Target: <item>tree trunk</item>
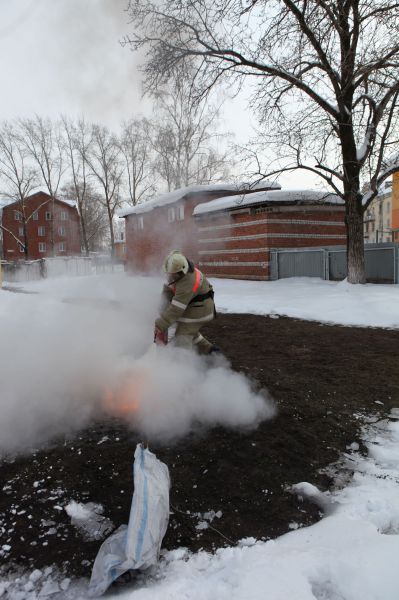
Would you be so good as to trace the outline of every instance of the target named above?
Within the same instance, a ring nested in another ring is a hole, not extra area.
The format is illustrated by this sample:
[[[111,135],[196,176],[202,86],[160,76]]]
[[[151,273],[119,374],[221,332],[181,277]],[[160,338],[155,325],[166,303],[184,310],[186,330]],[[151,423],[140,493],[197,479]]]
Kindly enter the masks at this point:
[[[53,257],[55,256],[55,241],[54,237],[55,217],[55,200],[52,194],[51,195],[51,210],[50,231],[50,256]]]
[[[360,194],[353,192],[346,197],[346,218],[347,240],[347,274],[348,282],[354,284],[362,284],[366,282],[365,273],[364,251],[363,212]]]
[[[88,258],[89,254],[89,244],[88,244],[86,228],[85,220],[81,212],[80,219],[81,231],[83,246],[84,246],[85,254]]]
[[[29,245],[27,231],[27,225],[25,221],[23,226],[24,232],[24,250],[25,260],[28,260],[29,258],[29,250],[28,243]]]
[[[346,112],[346,118],[342,116],[342,121],[340,125],[340,137],[342,153],[344,178],[343,182],[346,213],[345,217],[347,240],[347,278],[349,283],[356,284],[365,284],[364,241],[362,195],[360,191],[360,165],[358,161],[351,114],[349,108]],[[348,108],[352,105],[352,94],[349,94],[345,104]]]
[[[110,231],[111,252],[111,257],[114,258],[115,252],[114,232],[113,223],[113,216],[108,203],[107,204],[107,208],[109,221]]]

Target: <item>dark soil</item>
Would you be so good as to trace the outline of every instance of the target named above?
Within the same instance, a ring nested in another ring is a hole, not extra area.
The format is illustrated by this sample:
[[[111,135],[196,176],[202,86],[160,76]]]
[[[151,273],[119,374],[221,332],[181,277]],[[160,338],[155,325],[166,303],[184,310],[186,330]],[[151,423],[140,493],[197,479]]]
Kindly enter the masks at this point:
[[[223,350],[235,369],[246,373],[256,384],[267,388],[278,406],[278,414],[274,420],[264,423],[255,431],[245,434],[218,428],[201,435],[193,435],[173,447],[150,447],[167,464],[172,478],[171,501],[173,511],[163,547],[169,549],[185,546],[192,550],[203,549],[210,550],[248,536],[264,540],[278,536],[296,525],[303,526],[320,518],[319,508],[289,493],[288,486],[307,480],[323,490],[331,489],[333,482],[328,466],[335,463],[352,442],[360,442],[361,415],[386,415],[393,406],[399,406],[399,331],[340,327],[284,318],[275,319],[251,315],[219,315],[218,319],[206,328],[205,334]],[[68,439],[58,440],[45,449],[0,464],[0,525],[1,543],[12,547],[1,560],[5,563],[32,568],[56,564],[68,574],[88,576],[100,542],[85,542],[80,532],[72,526],[63,507],[71,500],[101,503],[108,518],[117,526],[127,523],[132,495],[132,460],[137,438],[117,420],[98,423]],[[212,521],[212,528],[197,529],[198,513],[222,510],[222,516]]]

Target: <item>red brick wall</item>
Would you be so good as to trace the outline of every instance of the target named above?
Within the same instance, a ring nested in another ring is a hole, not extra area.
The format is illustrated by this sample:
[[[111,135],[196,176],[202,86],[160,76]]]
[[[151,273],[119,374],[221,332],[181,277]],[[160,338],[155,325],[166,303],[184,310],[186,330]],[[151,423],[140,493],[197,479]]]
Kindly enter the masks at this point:
[[[244,212],[216,215],[209,214],[197,219],[199,247],[199,264],[208,275],[254,279],[268,279],[270,274],[269,267],[269,249],[274,248],[289,248],[317,246],[341,245],[345,243],[346,237],[344,218],[344,209],[340,207],[332,208],[312,206],[281,206],[269,209],[249,209]]]
[[[214,192],[195,197],[191,199],[181,200],[175,203],[156,208],[148,212],[130,215],[126,217],[127,266],[129,270],[146,273],[151,272],[158,272],[161,268],[164,257],[173,250],[179,249],[197,263],[198,259],[198,239],[196,222],[192,216],[194,208],[199,204],[221,197],[221,192]],[[184,219],[168,222],[168,209],[173,208],[177,211],[180,206],[184,206]],[[139,229],[139,218],[143,219],[143,229]]]
[[[51,239],[51,227],[53,222],[54,236],[54,256],[66,256],[77,255],[81,253],[79,217],[77,209],[57,200],[53,203],[50,197],[42,191],[29,197],[25,203],[25,213],[27,218],[34,212],[38,212],[38,220],[30,218],[27,224],[28,258],[32,260],[52,256]],[[23,243],[24,239],[19,233],[19,229],[23,227],[23,221],[15,221],[15,211],[21,212],[21,207],[18,202],[3,208],[2,220],[3,226],[13,232]],[[26,258],[24,253],[20,251],[20,246],[13,236],[3,230],[3,256],[5,260],[17,260]],[[46,243],[46,248],[44,252],[39,251],[39,243]],[[46,220],[46,212],[52,213],[52,220]],[[39,235],[38,227],[44,227],[44,235]],[[67,214],[66,221],[61,218],[63,212]],[[64,227],[65,233],[60,233],[59,227]],[[64,243],[65,250],[60,249],[60,243]]]
[[[192,214],[194,207],[200,203],[214,199],[210,196],[183,201],[137,215],[131,215],[126,218],[127,262],[130,269],[141,272],[152,272],[160,270],[164,256],[173,249],[180,249],[197,263],[207,275],[248,279],[269,279],[269,252],[271,248],[345,245],[346,235],[344,220],[345,214],[343,207],[323,207],[312,205],[281,206],[263,209],[243,209],[230,212],[212,213],[193,218]],[[184,205],[185,215],[184,221],[168,222],[168,208]],[[144,228],[138,230],[138,217],[142,217]],[[220,197],[220,193],[213,196]]]

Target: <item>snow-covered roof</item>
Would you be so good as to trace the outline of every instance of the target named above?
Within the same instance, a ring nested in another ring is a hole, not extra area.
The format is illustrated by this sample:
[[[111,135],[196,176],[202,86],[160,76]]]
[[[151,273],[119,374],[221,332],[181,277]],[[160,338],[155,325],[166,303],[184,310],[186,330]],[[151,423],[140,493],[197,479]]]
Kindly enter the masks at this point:
[[[68,205],[73,208],[77,206],[77,202],[72,200],[63,199],[59,198],[56,198],[56,200],[63,203]]]
[[[77,207],[77,202],[73,200],[63,199],[64,198],[55,197],[55,200],[59,202],[63,203],[73,208],[76,207]],[[48,192],[47,191],[42,189],[39,189],[30,195],[33,196],[38,193],[43,193],[49,196]]]
[[[119,217],[125,217],[132,214],[138,214],[148,212],[155,208],[174,203],[194,194],[235,191],[249,191],[259,189],[273,189],[278,190],[282,188],[278,182],[264,181],[253,183],[244,182],[227,184],[227,183],[204,185],[197,185],[181,188],[168,193],[163,194],[151,200],[119,212]]]
[[[11,199],[0,199],[0,209],[13,204],[19,203],[19,200]],[[67,205],[73,208],[77,207],[77,202],[73,200],[61,199],[63,198],[56,197],[55,200],[62,203]],[[28,200],[32,197],[39,193],[42,193],[46,195],[50,198],[50,196],[47,191],[41,190],[37,190],[31,194],[25,199]]]
[[[1,209],[6,206],[15,202],[15,200],[8,198],[3,198],[5,197],[1,198],[0,199],[0,209]]]
[[[210,201],[196,206],[193,212],[194,215],[200,215],[218,211],[238,208],[268,203],[297,203],[304,202],[336,204],[344,204],[343,200],[337,195],[325,192],[310,190],[280,190],[263,191],[236,196],[228,196]]]

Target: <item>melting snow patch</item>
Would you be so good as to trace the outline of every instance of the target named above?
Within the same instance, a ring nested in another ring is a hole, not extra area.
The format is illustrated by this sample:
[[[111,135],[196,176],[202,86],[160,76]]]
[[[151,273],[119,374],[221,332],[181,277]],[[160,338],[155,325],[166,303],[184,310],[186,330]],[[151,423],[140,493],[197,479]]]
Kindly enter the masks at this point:
[[[102,514],[104,510],[102,505],[90,502],[86,504],[76,502],[72,500],[64,509],[71,518],[71,523],[81,531],[85,540],[89,541],[94,540],[102,540],[107,534],[111,532],[114,527],[112,522]]]
[[[220,510],[216,512],[213,510],[207,512],[203,513],[196,513],[192,516],[199,517],[197,518],[201,519],[196,526],[197,531],[198,530],[203,530],[209,528],[210,524],[215,518],[220,519],[222,516],[222,511]]]
[[[59,584],[55,581],[48,579],[44,584],[40,592],[40,596],[49,596],[53,594],[58,593],[60,590]]]
[[[86,596],[84,592],[86,585],[85,581],[79,580],[73,582],[58,571],[53,569],[53,567],[49,567],[43,572],[37,569],[31,572],[19,570],[20,571],[8,574],[0,575],[1,579],[0,584],[0,598],[8,600],[37,600],[49,598],[51,600],[85,600]]]

